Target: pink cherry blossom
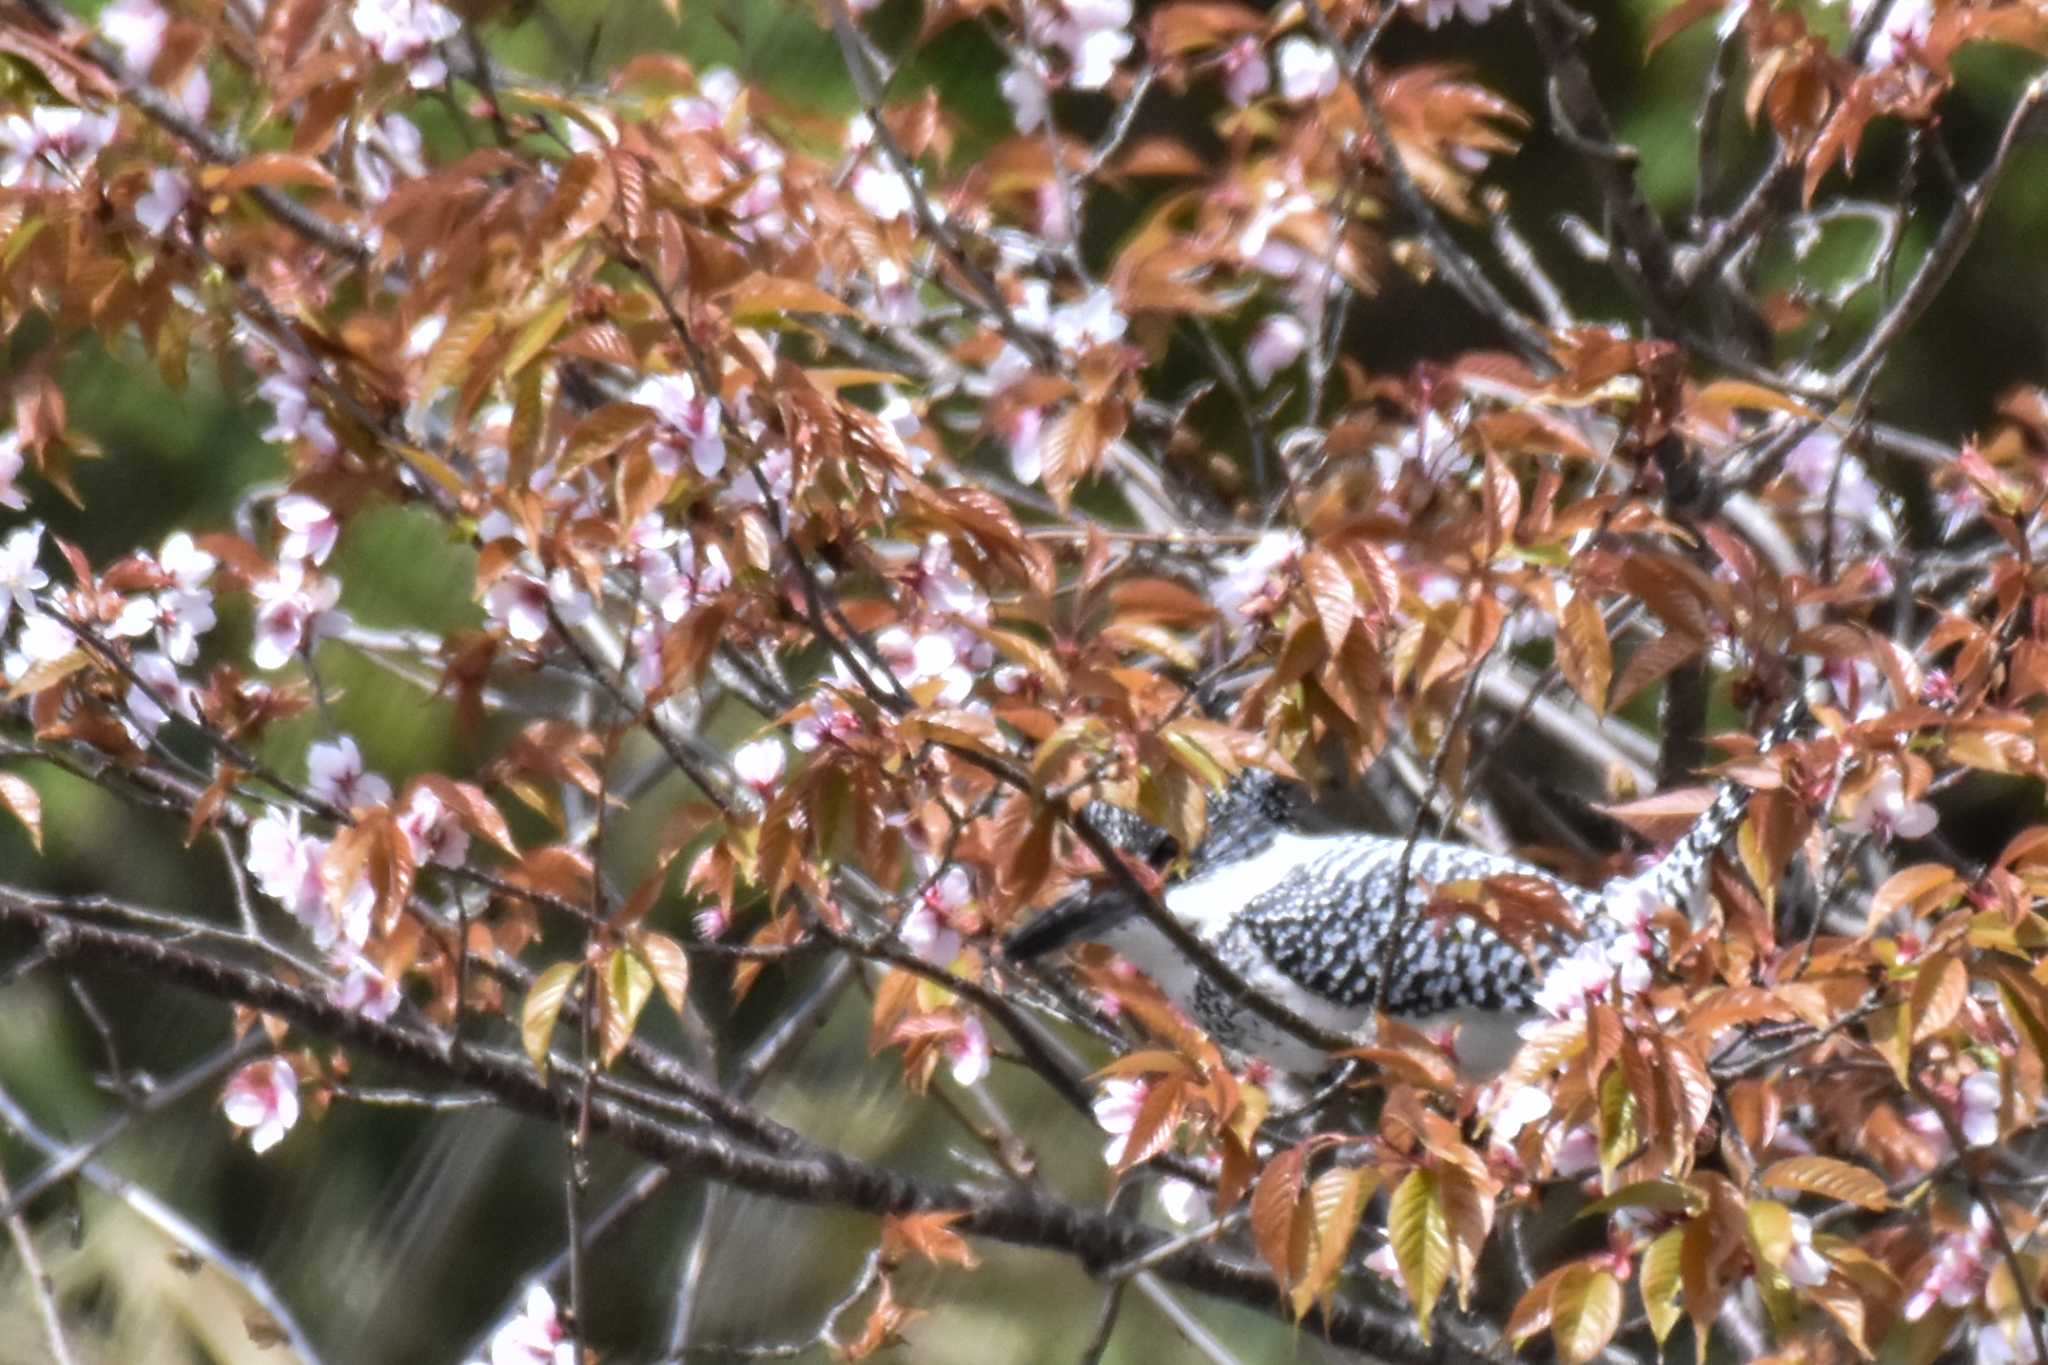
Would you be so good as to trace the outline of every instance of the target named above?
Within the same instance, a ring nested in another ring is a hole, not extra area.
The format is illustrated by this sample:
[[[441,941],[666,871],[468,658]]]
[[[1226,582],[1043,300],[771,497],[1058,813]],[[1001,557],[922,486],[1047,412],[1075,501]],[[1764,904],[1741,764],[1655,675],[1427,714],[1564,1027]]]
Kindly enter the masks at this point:
[[[678,470],[685,450],[698,474],[706,480],[722,472],[726,463],[726,450],[721,427],[722,407],[717,397],[700,396],[692,378],[688,374],[653,375],[642,381],[632,393],[631,400],[655,411],[661,433],[648,450],[658,469],[671,474]]]
[[[575,1347],[561,1323],[554,1300],[543,1284],[535,1283],[528,1290],[519,1313],[501,1325],[491,1338],[487,1362],[472,1362],[472,1365],[576,1365]]]
[[[899,927],[899,935],[907,947],[925,961],[941,966],[951,963],[959,954],[962,944],[961,935],[951,927],[946,918],[929,905],[920,903],[904,915]]]
[[[323,454],[335,454],[340,448],[324,412],[313,396],[313,370],[309,362],[291,353],[279,356],[279,369],[257,384],[257,394],[272,406],[273,421],[261,434],[264,440],[282,443],[304,441]]]
[[[433,791],[426,787],[416,787],[396,822],[405,835],[415,864],[421,866],[432,864],[458,868],[467,860],[470,837],[459,816],[447,807]]]
[[[1299,318],[1290,313],[1277,313],[1266,318],[1253,332],[1247,344],[1245,359],[1246,370],[1256,387],[1263,389],[1271,384],[1275,376],[1301,356],[1307,345],[1307,330]]]
[[[195,721],[199,718],[197,689],[182,678],[173,660],[162,653],[138,650],[132,664],[140,683],[130,685],[124,697],[126,713],[124,723],[140,744],[153,741],[157,731],[173,712]]]
[[[1600,1159],[1598,1133],[1592,1123],[1577,1124],[1557,1137],[1555,1149],[1551,1154],[1552,1169],[1561,1178],[1574,1179],[1588,1174],[1598,1168]]]
[[[1552,1109],[1552,1099],[1548,1092],[1539,1086],[1521,1085],[1496,1098],[1497,1106],[1490,1118],[1491,1133],[1498,1142],[1511,1143],[1527,1125],[1547,1117]]]
[[[1091,1106],[1091,1111],[1099,1128],[1112,1136],[1104,1150],[1105,1164],[1115,1165],[1121,1162],[1129,1137],[1142,1109],[1150,1084],[1142,1078],[1113,1077],[1104,1082],[1100,1093]]]
[[[945,1038],[943,1045],[951,1076],[955,1083],[964,1087],[976,1085],[989,1074],[991,1059],[990,1043],[984,1026],[978,1016],[969,1013],[956,1031]]]
[[[1398,1258],[1390,1241],[1381,1245],[1363,1260],[1363,1265],[1386,1281],[1406,1297],[1407,1291]]]
[[[999,82],[1000,92],[1011,107],[1013,123],[1019,132],[1029,133],[1044,125],[1049,115],[1050,99],[1050,85],[1042,69],[1034,61],[1028,64],[1018,64],[1009,68]]]
[[[8,653],[5,663],[5,676],[10,683],[18,682],[36,667],[63,659],[76,648],[77,638],[70,626],[54,616],[37,611],[23,613],[14,649]]]
[[[1972,1147],[1991,1146],[1999,1140],[2001,1127],[1999,1114],[2002,1097],[2000,1079],[1996,1071],[1978,1071],[1965,1078],[1960,1087],[1960,1109],[1958,1126],[1966,1143]]]
[[[849,188],[856,202],[879,221],[888,222],[910,216],[915,204],[912,188],[902,175],[886,165],[867,163],[859,167],[850,179]]]
[[[550,610],[559,616],[565,626],[574,627],[591,618],[593,603],[567,568],[557,568],[545,582],[529,574],[515,571],[501,576],[485,594],[486,617],[515,641],[532,645],[545,637],[551,627]]]
[[[1495,12],[1506,7],[1512,0],[1403,0],[1421,12],[1421,19],[1425,26],[1433,30],[1454,16],[1458,16],[1475,25],[1487,22]]]
[[[340,529],[339,521],[325,505],[310,496],[293,493],[279,497],[273,512],[284,533],[280,539],[278,554],[281,559],[304,559],[316,565],[324,563],[337,543]]]
[[[1887,768],[1879,776],[1853,814],[1841,823],[1843,828],[1859,833],[1873,833],[1887,843],[1896,836],[1911,839],[1924,837],[1936,827],[1939,816],[1927,802],[1906,798],[1902,776],[1896,768]]]
[[[1281,97],[1289,103],[1300,104],[1325,98],[1335,93],[1340,79],[1337,57],[1327,46],[1298,35],[1283,40],[1276,49]]]
[[[26,495],[17,485],[24,466],[25,460],[18,432],[0,432],[0,506],[18,511],[26,508]]]
[[[785,751],[780,739],[770,736],[742,745],[732,756],[732,770],[742,783],[765,800],[779,785],[786,761]]]
[[[314,743],[309,749],[307,759],[309,788],[315,794],[344,810],[388,804],[392,789],[383,777],[365,771],[359,748],[351,736],[343,735],[333,742]]]
[[[347,617],[335,609],[340,589],[335,580],[310,572],[301,560],[286,560],[280,563],[274,576],[255,585],[256,612],[250,657],[259,669],[271,670],[285,666],[301,649],[310,649],[320,637],[344,629]]]
[[[1260,41],[1255,35],[1245,35],[1232,44],[1224,53],[1220,61],[1225,96],[1236,106],[1244,107],[1264,93],[1272,83],[1271,67],[1264,55]]]
[[[373,964],[359,954],[351,952],[347,955],[343,979],[330,990],[330,1000],[342,1008],[356,1011],[376,1022],[386,1022],[403,1002],[403,995],[396,982],[387,977]]]
[[[251,1149],[259,1155],[279,1143],[296,1122],[300,1111],[297,1074],[283,1057],[271,1057],[242,1066],[229,1080],[223,1094],[222,1109],[230,1123],[248,1132]]]
[[[1303,543],[1297,532],[1268,531],[1247,550],[1219,561],[1220,576],[1212,585],[1212,599],[1226,616],[1244,622],[1269,616],[1287,591]]]
[[[137,199],[134,208],[138,222],[150,235],[161,237],[184,211],[191,198],[190,186],[185,177],[174,170],[159,167],[151,171],[147,191]]]
[[[800,752],[812,752],[827,742],[845,743],[860,732],[862,724],[858,714],[838,704],[829,690],[823,690],[809,702],[808,709],[793,718],[790,727],[793,746]]]
[[[408,84],[419,90],[441,84],[446,78],[448,69],[434,47],[460,33],[461,22],[453,12],[432,0],[357,0],[351,11],[352,24],[383,62],[407,67]]]
[[[118,50],[127,69],[139,77],[147,77],[159,54],[169,25],[169,16],[156,0],[113,0],[101,10],[97,20],[97,28],[108,43]]]
[[[1870,42],[1865,55],[1865,67],[1873,71],[1914,60],[1932,25],[1934,7],[1930,0],[1890,0],[1886,13]],[[1852,26],[1859,27],[1874,0],[1851,0],[1850,13]]]
[[[325,917],[325,894],[318,869],[327,849],[326,841],[301,831],[299,813],[270,810],[248,827],[245,867],[257,881],[261,890],[300,920],[309,924]]]
[[[36,594],[49,585],[48,575],[38,565],[43,529],[38,522],[14,530],[0,541],[0,630],[4,630],[14,609],[18,609],[25,614],[37,609]]]
[[[1781,1268],[1787,1279],[1796,1286],[1811,1288],[1824,1284],[1831,1273],[1831,1263],[1812,1245],[1813,1223],[1804,1215],[1795,1213],[1790,1216],[1791,1245]]]
[[[1972,1205],[1971,1228],[1944,1236],[1937,1247],[1918,1286],[1903,1306],[1902,1315],[1908,1322],[1920,1320],[1937,1302],[1959,1309],[1975,1301],[1988,1279],[1993,1233],[1989,1219],[1981,1204]]]
[[[699,938],[708,941],[717,941],[730,927],[729,916],[722,905],[713,905],[695,914],[692,919],[692,924]]]
[[[1065,0],[1065,19],[1052,26],[1051,40],[1065,51],[1071,65],[1068,81],[1079,90],[1100,90],[1109,83],[1117,68],[1135,45],[1130,30],[1133,14],[1132,0]]]
[[[1033,486],[1041,478],[1043,470],[1043,447],[1046,410],[1036,406],[1020,408],[1011,414],[1003,427],[1012,476],[1020,483]]]
[[[31,190],[62,190],[74,188],[117,130],[118,115],[62,106],[35,106],[27,115],[13,114],[0,120],[0,188]]]

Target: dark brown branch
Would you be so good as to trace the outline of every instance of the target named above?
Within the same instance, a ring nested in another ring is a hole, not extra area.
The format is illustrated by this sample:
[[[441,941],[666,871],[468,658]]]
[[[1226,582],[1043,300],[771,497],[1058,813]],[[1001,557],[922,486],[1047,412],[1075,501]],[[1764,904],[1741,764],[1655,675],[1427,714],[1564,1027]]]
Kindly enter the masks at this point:
[[[1162,1238],[1133,1222],[1088,1211],[1017,1186],[990,1189],[925,1180],[806,1144],[789,1152],[763,1152],[710,1132],[676,1128],[606,1098],[590,1103],[590,1131],[679,1172],[792,1202],[836,1205],[880,1216],[941,1209],[964,1211],[956,1227],[979,1236],[1068,1254],[1091,1266],[1107,1266],[1142,1256]],[[580,1107],[575,1077],[540,1077],[524,1060],[474,1047],[456,1047],[452,1039],[370,1018],[244,966],[210,958],[147,936],[74,923],[38,909],[0,900],[0,924],[34,936],[58,957],[139,971],[156,981],[275,1014],[313,1035],[356,1046],[443,1083],[487,1091],[510,1109],[553,1122],[568,1121]],[[1338,1346],[1404,1365],[1487,1359],[1444,1338],[1422,1344],[1405,1320],[1339,1300],[1303,1319],[1303,1327]],[[1154,1269],[1156,1274],[1196,1290],[1265,1311],[1283,1313],[1282,1296],[1266,1272],[1208,1249],[1189,1247]]]

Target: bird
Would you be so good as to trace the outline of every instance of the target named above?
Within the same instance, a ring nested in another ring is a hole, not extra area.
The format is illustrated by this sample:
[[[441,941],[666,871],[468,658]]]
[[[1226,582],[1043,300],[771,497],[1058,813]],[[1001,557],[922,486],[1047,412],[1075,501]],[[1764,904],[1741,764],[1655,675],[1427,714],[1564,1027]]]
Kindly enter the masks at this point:
[[[1703,892],[1711,859],[1740,824],[1749,792],[1738,783],[1726,782],[1682,838],[1648,868],[1588,889],[1526,861],[1440,840],[1357,831],[1317,832],[1304,819],[1310,804],[1305,787],[1263,769],[1247,768],[1209,795],[1205,836],[1160,895],[1165,909],[1255,990],[1324,1030],[1357,1038],[1375,1011],[1432,1033],[1455,1023],[1457,1066],[1473,1079],[1499,1074],[1512,1058],[1553,963],[1587,945],[1603,946],[1644,931],[1647,906],[1687,907]],[[1076,941],[1103,943],[1135,965],[1220,1045],[1294,1075],[1314,1075],[1328,1066],[1328,1054],[1251,1010],[1181,953],[1142,911],[1137,892],[1124,883],[1085,887],[1011,932],[1003,951],[1012,962],[1030,962]],[[1507,876],[1530,878],[1555,891],[1581,930],[1517,945],[1474,916],[1426,917],[1427,887]],[[1171,836],[1132,812],[1097,801],[1083,812],[1112,845],[1165,871],[1180,855]],[[1796,705],[1766,734],[1764,748],[1780,743],[1798,723]],[[1405,870],[1409,882],[1405,912],[1398,889]]]

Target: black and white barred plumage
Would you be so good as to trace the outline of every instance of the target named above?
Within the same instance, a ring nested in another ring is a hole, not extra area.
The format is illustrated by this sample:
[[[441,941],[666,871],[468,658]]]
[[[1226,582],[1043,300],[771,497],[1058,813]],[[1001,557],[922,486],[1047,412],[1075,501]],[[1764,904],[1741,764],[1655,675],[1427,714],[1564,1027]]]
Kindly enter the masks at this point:
[[[1305,793],[1266,771],[1248,771],[1210,798],[1207,835],[1162,897],[1169,912],[1205,941],[1255,990],[1270,992],[1298,1015],[1326,1028],[1353,1034],[1373,1008],[1423,1026],[1454,1019],[1461,1023],[1460,1056],[1473,1071],[1497,1070],[1514,1046],[1514,1029],[1532,1013],[1546,967],[1579,944],[1553,937],[1523,950],[1473,918],[1436,919],[1422,914],[1425,887],[1511,875],[1536,878],[1556,890],[1590,939],[1605,941],[1630,928],[1643,903],[1686,906],[1703,886],[1709,862],[1739,823],[1748,792],[1730,783],[1676,845],[1649,869],[1596,890],[1575,886],[1532,864],[1446,842],[1364,833],[1310,833],[1299,820]],[[1293,1071],[1317,1070],[1323,1058],[1245,1008],[1173,950],[1124,891],[1087,891],[1044,913],[1013,935],[1005,950],[1015,960],[1029,959],[1076,939],[1104,942],[1131,959],[1221,1043]],[[1129,812],[1098,804],[1088,815],[1118,847],[1164,866],[1175,855],[1170,837]],[[1766,748],[1789,734],[1796,713],[1790,711],[1766,740]],[[1404,859],[1410,909],[1398,912]],[[1375,989],[1384,961],[1392,967],[1382,989]],[[1399,934],[1388,959],[1384,937]]]

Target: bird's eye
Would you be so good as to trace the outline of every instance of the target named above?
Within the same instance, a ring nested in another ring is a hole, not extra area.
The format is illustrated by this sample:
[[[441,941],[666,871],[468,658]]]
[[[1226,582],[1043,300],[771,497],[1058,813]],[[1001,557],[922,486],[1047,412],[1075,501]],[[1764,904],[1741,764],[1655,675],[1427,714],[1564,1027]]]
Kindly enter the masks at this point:
[[[1162,835],[1155,843],[1149,855],[1149,864],[1156,869],[1163,869],[1179,856],[1180,850],[1177,840],[1169,835]]]

